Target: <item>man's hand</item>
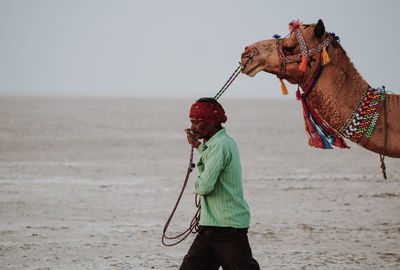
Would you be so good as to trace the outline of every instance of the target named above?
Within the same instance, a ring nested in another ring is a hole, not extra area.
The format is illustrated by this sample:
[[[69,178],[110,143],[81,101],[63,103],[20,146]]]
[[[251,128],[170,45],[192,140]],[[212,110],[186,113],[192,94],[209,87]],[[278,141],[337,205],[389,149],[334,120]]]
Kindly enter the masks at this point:
[[[187,135],[188,143],[194,147],[194,148],[198,148],[198,147],[201,143],[197,138],[195,134],[189,129],[185,129],[185,131]]]

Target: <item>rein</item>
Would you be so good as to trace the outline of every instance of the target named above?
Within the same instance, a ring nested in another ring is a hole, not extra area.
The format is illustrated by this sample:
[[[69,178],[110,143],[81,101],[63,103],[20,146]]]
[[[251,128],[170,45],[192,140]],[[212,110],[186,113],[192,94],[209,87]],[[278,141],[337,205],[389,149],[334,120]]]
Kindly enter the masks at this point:
[[[189,164],[184,182],[175,205],[170,215],[165,224],[163,229],[162,240],[162,244],[165,246],[173,246],[178,244],[185,240],[191,233],[197,233],[199,230],[198,223],[199,225],[201,207],[199,195],[196,192],[195,199],[195,205],[197,209],[195,214],[190,223],[189,228],[185,230],[185,231],[174,236],[167,236],[167,230],[174,215],[177,209],[185,189],[189,179],[189,177],[195,166],[194,162],[193,164],[194,149],[192,145],[190,153]],[[222,87],[213,98],[217,101],[222,95],[229,87],[232,83],[251,60],[254,54],[252,51],[252,54],[248,56],[247,62],[243,65],[239,62],[239,65]],[[172,243],[167,243],[166,240],[176,240]]]

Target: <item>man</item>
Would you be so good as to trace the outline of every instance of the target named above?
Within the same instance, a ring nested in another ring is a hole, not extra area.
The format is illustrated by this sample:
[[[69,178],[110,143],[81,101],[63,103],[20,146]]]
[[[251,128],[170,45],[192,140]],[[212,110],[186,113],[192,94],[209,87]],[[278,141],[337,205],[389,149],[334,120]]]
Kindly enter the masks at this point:
[[[260,269],[257,261],[253,258],[247,235],[250,219],[249,207],[243,196],[240,159],[238,149],[234,140],[226,134],[226,130],[221,126],[227,119],[225,112],[221,105],[214,98],[201,98],[191,106],[190,113],[191,128],[186,130],[188,142],[202,154],[198,164],[199,176],[195,182],[195,190],[201,197],[201,211],[199,225],[200,230],[190,248],[181,265],[179,270],[217,270],[221,265],[224,270],[238,269],[245,270]],[[198,140],[203,138],[203,144]]]

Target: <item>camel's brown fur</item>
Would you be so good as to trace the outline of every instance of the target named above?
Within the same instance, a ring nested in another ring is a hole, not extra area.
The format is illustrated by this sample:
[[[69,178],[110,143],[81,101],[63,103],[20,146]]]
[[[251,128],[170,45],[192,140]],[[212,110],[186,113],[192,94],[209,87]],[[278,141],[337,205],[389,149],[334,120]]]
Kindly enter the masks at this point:
[[[339,43],[335,40],[327,49],[331,62],[325,66],[319,79],[314,87],[309,94],[308,97],[311,104],[318,112],[321,117],[334,129],[339,130],[345,123],[350,115],[357,105],[361,96],[367,88],[368,84],[360,75]],[[377,153],[382,154],[384,150],[385,122],[386,116],[387,143],[385,151],[385,155],[396,158],[400,158],[400,95],[387,94],[386,99],[386,107],[382,111],[374,132],[369,142],[365,147],[367,149]],[[274,74],[278,74],[279,70],[279,59],[276,44],[276,39],[260,41],[248,46],[242,54],[242,62],[246,62],[249,54],[253,52],[253,58],[242,72],[252,77],[260,71],[264,71]],[[311,62],[311,66],[304,74],[298,70],[299,63],[290,63],[286,65],[286,70],[285,79],[294,84],[298,84],[304,89],[309,82],[318,64],[320,57],[320,52],[313,57],[317,61]],[[327,37],[327,33],[318,39],[315,35],[314,31],[316,24],[301,27],[308,49],[314,47]],[[292,52],[285,51],[286,54],[298,54],[300,51],[296,38],[293,34],[286,38],[283,43],[286,48],[296,46]],[[324,25],[321,20],[319,26]]]

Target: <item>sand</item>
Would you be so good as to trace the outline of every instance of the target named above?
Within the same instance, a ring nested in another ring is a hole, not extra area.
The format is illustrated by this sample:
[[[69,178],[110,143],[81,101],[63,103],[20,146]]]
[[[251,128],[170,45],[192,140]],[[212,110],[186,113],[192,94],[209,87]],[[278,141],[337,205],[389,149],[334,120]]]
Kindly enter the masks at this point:
[[[192,100],[115,98],[0,97],[0,269],[177,269],[192,241],[193,235],[178,246],[164,247],[161,243],[162,228],[174,204],[186,173],[189,151],[184,130],[188,125],[188,110]],[[351,150],[319,150],[310,148],[306,142],[300,104],[291,98],[283,99],[234,100],[227,95],[220,99],[228,114],[227,131],[237,142],[242,158],[244,192],[251,209],[252,216],[249,237],[254,255],[263,269],[400,269],[400,160],[386,158],[388,180],[383,181],[379,166],[379,156],[350,142]],[[194,171],[184,197],[171,228],[171,234],[186,228],[195,210],[193,203],[193,181],[198,174]]]

